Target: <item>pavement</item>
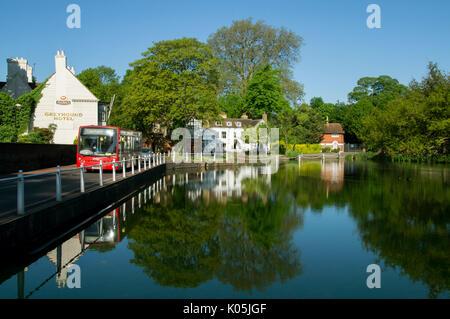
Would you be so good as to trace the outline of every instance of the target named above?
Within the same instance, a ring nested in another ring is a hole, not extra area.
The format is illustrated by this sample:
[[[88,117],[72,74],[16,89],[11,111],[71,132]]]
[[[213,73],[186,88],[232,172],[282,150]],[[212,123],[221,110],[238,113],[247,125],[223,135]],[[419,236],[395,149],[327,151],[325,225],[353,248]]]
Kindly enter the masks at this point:
[[[52,174],[30,177],[25,177],[34,174],[46,173],[56,171],[56,167],[24,172],[24,176],[25,212],[30,209],[36,206],[47,202],[56,200],[56,175]],[[10,181],[0,181],[0,220],[12,214],[16,214],[17,206],[17,179]],[[61,174],[62,196],[80,192],[80,170],[74,170],[66,172],[62,171]],[[85,190],[88,190],[99,185],[99,171],[92,172],[86,171],[84,175],[85,177]],[[112,172],[104,169],[103,174],[103,180],[104,184],[112,182]],[[63,166],[62,165],[61,170],[75,168],[76,164]],[[17,176],[17,173],[1,176],[1,178]],[[116,179],[119,180],[122,178],[122,174],[117,172]],[[132,173],[127,171],[127,176]]]

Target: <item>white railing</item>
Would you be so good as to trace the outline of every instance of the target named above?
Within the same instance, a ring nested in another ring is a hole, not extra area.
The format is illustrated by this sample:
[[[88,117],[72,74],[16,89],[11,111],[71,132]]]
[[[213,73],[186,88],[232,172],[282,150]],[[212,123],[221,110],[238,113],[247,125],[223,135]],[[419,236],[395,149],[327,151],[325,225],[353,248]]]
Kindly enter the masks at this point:
[[[99,164],[84,166],[82,163],[80,167],[63,169],[58,165],[56,170],[48,172],[24,175],[22,170],[19,169],[18,176],[0,179],[0,183],[5,182],[17,182],[17,214],[22,215],[25,213],[25,192],[24,187],[25,183],[25,179],[33,178],[42,176],[55,175],[56,177],[56,201],[62,201],[62,173],[74,171],[80,171],[80,192],[84,193],[86,189],[85,184],[85,169],[90,168],[98,168],[99,172],[98,186],[103,187],[104,185],[103,172],[103,166],[112,164],[112,182],[117,181],[116,172],[117,168],[115,167],[120,165],[122,169],[122,177],[126,179],[126,167],[128,162],[131,162],[131,174],[135,175],[135,162],[137,162],[137,166],[136,168],[138,172],[144,171],[166,163],[170,153],[165,154],[159,153],[149,156],[126,159],[124,158],[118,162],[115,161],[103,163],[101,160]]]

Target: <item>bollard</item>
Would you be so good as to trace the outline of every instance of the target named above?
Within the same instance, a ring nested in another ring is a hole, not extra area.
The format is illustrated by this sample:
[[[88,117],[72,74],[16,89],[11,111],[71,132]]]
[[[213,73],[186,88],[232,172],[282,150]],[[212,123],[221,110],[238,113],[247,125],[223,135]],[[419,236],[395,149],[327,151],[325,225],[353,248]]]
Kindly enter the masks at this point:
[[[142,157],[138,156],[138,172],[141,172],[141,158]]]
[[[100,160],[99,169],[99,185],[102,186],[103,186],[103,165],[102,160]]]
[[[134,156],[132,156],[131,161],[132,175],[134,175]]]
[[[113,182],[114,181],[115,183],[116,179],[116,163],[114,158],[112,163]]]
[[[122,163],[122,173],[124,179],[126,176],[125,158],[123,158]]]
[[[84,193],[85,192],[85,188],[84,171],[84,165],[82,162],[80,169],[80,192]]]
[[[24,182],[23,171],[21,170],[19,170],[17,184],[17,211],[19,215],[24,214],[25,210],[24,209]]]
[[[56,181],[56,201],[61,201],[62,199],[61,178],[61,174],[60,165],[57,166]]]

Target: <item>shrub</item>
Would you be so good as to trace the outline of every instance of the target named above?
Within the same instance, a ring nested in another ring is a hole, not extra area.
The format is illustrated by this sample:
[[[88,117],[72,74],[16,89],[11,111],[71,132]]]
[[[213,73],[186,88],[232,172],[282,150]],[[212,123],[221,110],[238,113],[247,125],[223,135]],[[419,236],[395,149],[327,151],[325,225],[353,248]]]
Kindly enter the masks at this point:
[[[321,150],[323,151],[321,152],[326,153],[331,151],[331,148],[330,147],[326,147]]]

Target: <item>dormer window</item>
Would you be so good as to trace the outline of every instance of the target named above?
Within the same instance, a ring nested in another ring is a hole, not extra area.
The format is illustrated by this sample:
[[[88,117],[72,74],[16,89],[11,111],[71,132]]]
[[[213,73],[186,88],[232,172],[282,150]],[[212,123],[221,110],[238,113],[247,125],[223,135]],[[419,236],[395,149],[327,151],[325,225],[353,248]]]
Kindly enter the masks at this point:
[[[222,126],[222,123],[219,121],[217,121],[215,122],[216,126]]]
[[[226,125],[230,127],[232,126],[232,123],[230,122],[226,122]]]
[[[236,122],[236,126],[239,127],[241,127],[241,122]]]

